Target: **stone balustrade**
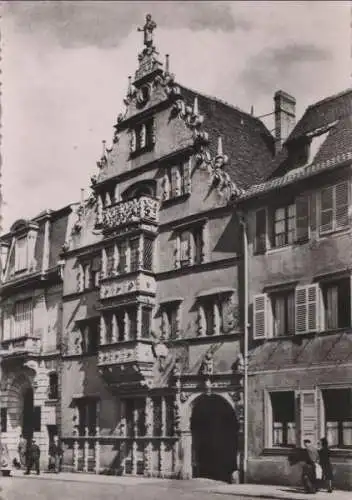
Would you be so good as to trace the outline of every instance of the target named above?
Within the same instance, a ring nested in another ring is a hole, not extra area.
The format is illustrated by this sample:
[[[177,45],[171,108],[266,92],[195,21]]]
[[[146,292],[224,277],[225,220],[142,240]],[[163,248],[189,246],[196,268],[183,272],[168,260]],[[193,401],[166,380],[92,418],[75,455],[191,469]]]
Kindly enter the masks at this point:
[[[129,363],[154,363],[155,359],[153,354],[151,345],[140,342],[134,342],[130,345],[122,344],[116,344],[100,346],[98,357],[98,366],[104,366],[115,365]]]
[[[105,207],[102,214],[103,224],[103,228],[107,230],[112,230],[122,226],[127,225],[132,223],[147,222],[157,223],[159,214],[159,201],[153,197],[143,196],[142,197],[122,202],[117,203],[113,205]]]
[[[149,295],[156,295],[156,283],[155,278],[139,270],[138,272],[125,275],[109,277],[102,280],[100,290],[100,298],[101,300],[113,298],[135,293],[143,293]]]

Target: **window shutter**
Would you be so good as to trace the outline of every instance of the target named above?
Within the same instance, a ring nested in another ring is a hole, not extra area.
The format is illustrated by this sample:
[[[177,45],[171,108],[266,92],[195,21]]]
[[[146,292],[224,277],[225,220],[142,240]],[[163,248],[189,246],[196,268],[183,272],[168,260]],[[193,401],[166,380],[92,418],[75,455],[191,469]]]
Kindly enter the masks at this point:
[[[319,293],[319,289],[317,283],[312,285],[302,286],[296,288],[295,296],[296,326],[296,332],[297,334],[317,331],[319,322],[318,319],[319,309],[318,305]]]
[[[183,168],[183,177],[184,177],[183,181],[184,189],[184,193],[190,193],[191,191],[191,171],[192,165],[191,158],[190,158],[184,163]]]
[[[311,232],[315,232],[317,228],[317,193],[313,191],[310,195],[309,204],[309,214],[310,228]]]
[[[259,294],[254,297],[253,305],[254,309],[254,320],[253,339],[260,339],[267,337],[268,324],[268,320],[267,315],[268,317],[267,302],[267,294]]]
[[[322,189],[320,193],[320,233],[324,233],[327,232],[332,231],[333,227],[333,186],[329,186],[329,187]]]
[[[335,186],[335,205],[336,209],[335,214],[335,219],[336,229],[345,228],[348,224],[348,220],[349,198],[349,182],[344,182]]]
[[[7,340],[11,338],[12,336],[11,328],[12,324],[12,313],[11,308],[9,305],[5,307],[3,307],[3,325],[2,340]]]
[[[265,253],[266,249],[267,222],[266,209],[261,209],[255,212],[255,253]]]
[[[313,445],[317,442],[317,409],[316,390],[305,390],[300,392],[300,443],[303,448],[303,441],[306,439],[310,439]]]
[[[300,241],[304,241],[308,239],[309,235],[309,197],[305,194],[300,196],[296,200],[296,240],[300,242]]]

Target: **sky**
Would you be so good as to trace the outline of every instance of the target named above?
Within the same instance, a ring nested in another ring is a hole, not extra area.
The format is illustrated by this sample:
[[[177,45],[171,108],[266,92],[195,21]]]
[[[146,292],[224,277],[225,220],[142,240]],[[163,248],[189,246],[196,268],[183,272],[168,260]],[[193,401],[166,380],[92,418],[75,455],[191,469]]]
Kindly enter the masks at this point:
[[[97,172],[96,162],[101,154],[101,141],[105,139],[110,146],[117,115],[124,110],[123,100],[127,89],[128,75],[133,75],[138,65],[137,55],[143,47],[143,34],[136,31],[138,26],[143,26],[146,13],[151,13],[157,25],[153,38],[161,59],[170,53],[170,68],[179,83],[209,95],[216,96],[248,112],[253,105],[256,116],[272,112],[274,91],[283,89],[297,99],[297,119],[308,105],[351,86],[352,10],[349,1],[262,1],[208,2],[68,1],[11,1],[1,2],[1,38],[2,160],[3,228],[5,232],[17,218],[31,218],[44,209],[56,209],[79,200],[81,187],[88,193],[91,175]]]

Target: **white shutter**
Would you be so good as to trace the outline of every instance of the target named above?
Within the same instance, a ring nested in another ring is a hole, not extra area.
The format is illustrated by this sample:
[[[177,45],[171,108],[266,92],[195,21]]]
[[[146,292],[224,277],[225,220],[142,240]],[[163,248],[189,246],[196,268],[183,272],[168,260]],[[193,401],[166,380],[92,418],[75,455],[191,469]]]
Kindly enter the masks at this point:
[[[259,339],[266,338],[268,335],[268,299],[267,294],[259,294],[254,296],[253,303],[254,314],[254,318],[253,339]]]
[[[335,213],[334,215],[335,229],[340,229],[348,226],[349,196],[349,183],[346,181],[335,186]]]
[[[300,443],[303,448],[303,441],[307,439],[311,440],[312,444],[316,444],[317,440],[317,405],[316,390],[304,390],[300,392]]]
[[[313,284],[311,285],[301,286],[296,288],[295,295],[295,315],[296,333],[300,334],[303,333],[318,331],[319,319],[319,288],[317,284]]]

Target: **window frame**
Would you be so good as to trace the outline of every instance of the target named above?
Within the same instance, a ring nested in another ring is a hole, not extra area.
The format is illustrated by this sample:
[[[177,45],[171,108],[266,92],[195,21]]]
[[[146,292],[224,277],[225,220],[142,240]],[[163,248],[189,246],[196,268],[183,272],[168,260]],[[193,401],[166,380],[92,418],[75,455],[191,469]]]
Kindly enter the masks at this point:
[[[264,390],[264,402],[265,416],[264,439],[264,448],[271,449],[291,449],[295,447],[297,442],[297,409],[296,394],[294,388],[283,389],[269,388]],[[288,426],[286,429],[286,441],[281,444],[274,444],[274,412],[272,395],[279,393],[292,393],[293,401],[293,418],[292,422],[286,422],[286,424],[290,423],[294,424],[293,430],[294,436],[293,443],[287,443],[288,431]]]
[[[28,239],[28,235],[24,235],[26,236],[21,236],[16,238],[15,245],[15,254],[14,273],[20,273],[25,272],[29,267],[29,258]],[[19,251],[20,246],[19,245],[20,242],[23,242],[23,246],[21,249],[25,255],[22,255]]]
[[[325,236],[341,230],[348,229],[350,224],[350,216],[349,214],[351,202],[351,183],[349,179],[340,182],[322,187],[318,191],[319,209],[318,214],[319,220],[319,236]],[[337,214],[338,208],[342,206],[346,207],[347,215],[346,213],[347,220],[346,224],[339,227],[337,220]],[[337,189],[343,186],[347,187],[346,188],[347,201],[346,204],[337,205]],[[322,209],[322,200],[323,192],[328,190],[332,191],[331,201],[332,205],[331,208]],[[328,212],[326,211],[331,211],[331,229],[323,229],[322,224],[323,212]]]
[[[283,205],[273,206],[271,209],[271,231],[270,248],[275,249],[282,248],[294,244],[296,240],[297,227],[296,220],[297,219],[296,212],[296,204],[294,200],[294,202]],[[281,222],[284,226],[284,231],[277,233],[276,228],[277,224]],[[283,210],[284,214],[284,218],[277,220],[276,215],[279,210]],[[284,243],[277,243],[276,238],[283,235],[284,235]],[[290,220],[293,224],[293,226],[290,230]],[[293,208],[293,215],[289,213]],[[291,242],[289,236],[291,233]]]
[[[191,267],[195,265],[200,265],[206,262],[207,244],[206,245],[207,226],[205,221],[203,222],[199,222],[189,225],[181,226],[175,230],[176,249],[175,250],[175,269],[182,269]],[[188,243],[188,255],[186,259],[181,259],[182,253],[182,235],[187,235]]]
[[[344,385],[337,385],[331,386],[327,385],[319,386],[320,398],[319,412],[320,414],[320,427],[319,431],[324,435],[328,437],[329,433],[327,427],[328,422],[336,422],[334,421],[328,421],[326,415],[327,411],[326,408],[326,404],[324,396],[324,392],[340,391],[344,391],[348,390],[350,393],[350,400],[352,400],[352,386]],[[341,437],[343,441],[343,425],[338,425],[338,445],[331,444],[331,439],[328,440],[330,448],[338,450],[352,450],[352,439],[350,444],[345,444],[341,439]],[[350,422],[350,431],[352,435],[352,413],[351,417],[346,420],[339,419],[336,421],[340,423]],[[340,417],[340,410],[339,415]]]

